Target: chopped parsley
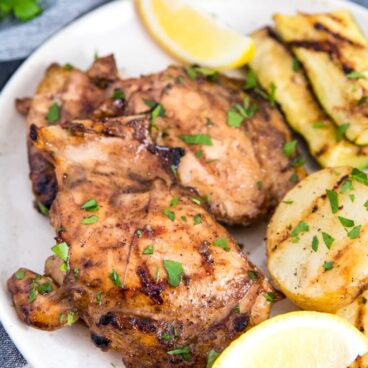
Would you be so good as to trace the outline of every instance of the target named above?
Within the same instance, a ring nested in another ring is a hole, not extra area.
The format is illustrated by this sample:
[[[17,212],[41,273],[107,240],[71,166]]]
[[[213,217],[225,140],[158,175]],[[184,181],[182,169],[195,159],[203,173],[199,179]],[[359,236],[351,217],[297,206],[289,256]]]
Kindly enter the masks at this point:
[[[219,357],[220,353],[212,349],[208,352],[206,368],[212,368],[213,365],[217,358]]]
[[[193,203],[198,204],[196,205],[201,205],[201,200],[199,198],[193,197],[191,199]]]
[[[236,313],[240,313],[240,308],[239,303],[234,309],[234,310]]]
[[[294,201],[292,200],[283,200],[282,203],[287,204],[289,205],[294,203]]]
[[[201,150],[195,152],[195,156],[198,158],[202,158],[204,156],[204,152]]]
[[[69,247],[67,243],[65,242],[61,242],[52,247],[51,249],[56,255],[59,258],[65,262],[67,262],[69,254]]]
[[[156,270],[154,279],[156,283],[159,281],[160,277],[160,270],[158,266],[156,269]]]
[[[299,72],[301,68],[301,65],[298,59],[294,57],[292,61],[292,68],[295,73]]]
[[[124,99],[125,98],[125,94],[123,90],[119,89],[115,89],[112,95],[112,99],[116,100],[120,99]]]
[[[16,279],[18,280],[22,280],[25,276],[25,271],[20,270],[19,272],[18,270],[15,274]]]
[[[183,141],[188,144],[212,145],[212,142],[211,137],[206,134],[197,134],[195,135],[181,135],[180,138]]]
[[[350,194],[349,197],[352,203],[353,202],[355,201],[355,195],[354,194]]]
[[[170,207],[172,208],[176,206],[178,204],[179,200],[175,195],[170,202]]]
[[[94,199],[90,199],[81,205],[81,209],[83,209],[90,212],[94,212],[99,210],[99,207],[98,202]]]
[[[353,168],[351,175],[350,175],[352,179],[361,183],[367,186],[368,186],[368,178],[367,174],[360,170],[356,168]]]
[[[72,311],[73,312],[69,312],[67,316],[67,325],[70,326],[75,323],[76,319],[75,318],[76,313]]]
[[[193,219],[194,221],[194,225],[198,225],[202,223],[202,220],[201,215],[197,214],[199,215],[195,215]]]
[[[84,217],[81,221],[81,223],[85,225],[95,224],[98,221],[99,217],[95,215],[90,215],[92,216]]]
[[[339,209],[339,204],[338,195],[335,191],[329,190],[327,188],[326,193],[330,203],[331,210],[333,214],[337,213]]]
[[[53,123],[57,122],[60,118],[60,107],[55,101],[49,108],[47,115],[47,119],[48,123]]]
[[[365,75],[361,72],[357,71],[353,71],[346,74],[346,75],[348,79],[354,80],[365,79]]]
[[[257,280],[258,278],[258,273],[254,271],[248,271],[248,273],[247,273],[249,278],[253,281]]]
[[[313,236],[312,243],[312,250],[315,252],[319,251],[318,250],[319,241],[317,236],[315,236],[317,235]]]
[[[300,156],[296,158],[290,162],[290,166],[295,168],[304,166],[305,162],[306,163],[305,159],[301,156]]]
[[[184,274],[184,270],[182,264],[178,262],[170,260],[165,260],[164,259],[163,264],[168,276],[168,282],[171,286],[175,287],[179,286],[181,279],[182,275]]]
[[[167,352],[167,354],[172,355],[181,355],[183,359],[187,361],[191,360],[190,350],[189,347],[185,346]]]
[[[305,232],[309,231],[309,225],[303,221],[300,221],[291,232],[291,236],[295,238],[296,237],[300,234]]]
[[[289,181],[292,183],[297,183],[299,179],[298,180],[298,175],[295,173],[294,173],[290,176]]]
[[[37,206],[39,210],[43,215],[48,216],[49,214],[49,210],[42,202],[38,201],[37,202]]]
[[[325,261],[323,265],[323,267],[325,270],[326,271],[333,269],[334,264],[333,262]]]
[[[169,210],[170,209],[165,208],[164,211],[164,215],[172,221],[175,221],[175,214],[174,212]]]
[[[218,72],[212,69],[205,67],[204,67],[197,65],[194,65],[190,66],[185,66],[185,69],[188,76],[191,80],[196,80],[200,75],[209,79],[213,79],[217,77],[218,73]]]
[[[342,185],[340,189],[340,193],[343,194],[352,189],[352,181],[349,179],[347,179]]]
[[[296,153],[296,149],[297,141],[295,140],[291,140],[293,141],[286,142],[283,147],[283,153],[284,153],[286,157],[290,157],[294,155]]]
[[[338,218],[341,224],[345,227],[353,227],[354,225],[354,221],[350,219],[340,216],[338,216]]]
[[[115,270],[113,270],[110,275],[110,278],[115,285],[120,288],[122,288],[122,283],[120,278],[118,274]]]
[[[275,107],[276,99],[276,89],[277,89],[276,85],[272,82],[270,88],[269,98],[268,98],[270,103],[272,107]]]
[[[104,292],[100,291],[96,293],[96,303],[99,305],[103,304],[102,303],[102,299],[103,293]]]
[[[171,167],[170,167],[173,174],[176,179],[177,176],[177,172],[178,166],[176,165],[171,165]]]
[[[137,237],[140,238],[142,236],[143,232],[141,229],[137,229],[135,233],[136,233]]]
[[[353,228],[353,229],[349,231],[347,235],[348,235],[348,237],[352,240],[358,238],[360,235],[361,225],[359,225],[354,227]]]
[[[214,239],[213,245],[217,247],[219,247],[225,250],[226,251],[230,251],[230,249],[228,245],[228,241],[226,237],[220,237],[215,240]]]
[[[235,128],[239,128],[242,124],[244,120],[253,117],[257,110],[257,105],[251,102],[248,96],[246,96],[243,101],[243,105],[239,104],[239,103],[232,106],[232,108],[228,111],[227,116],[227,124],[231,127]]]
[[[346,124],[339,125],[336,130],[336,140],[337,142],[341,141],[343,137],[348,129],[350,125],[350,123],[344,123]]]
[[[331,247],[335,239],[329,234],[325,232],[322,232],[322,238],[325,244],[328,249],[331,249]]]
[[[268,302],[273,303],[276,299],[276,295],[275,297],[274,293],[270,292],[266,292],[264,295],[265,298]]]
[[[73,274],[75,279],[78,278],[79,274],[80,270],[79,272],[79,268],[73,268]]]
[[[365,200],[364,206],[368,212],[368,199],[366,202]]]
[[[72,64],[68,63],[66,63],[63,67],[63,69],[67,71],[71,71],[74,70],[74,66]]]
[[[152,255],[154,250],[153,245],[154,244],[150,244],[146,246],[142,253],[142,254],[147,255]]]
[[[256,87],[257,85],[257,78],[255,72],[252,70],[248,70],[245,83],[244,82],[243,89],[246,91],[250,90]]]
[[[52,290],[53,292],[53,288],[50,282],[48,281],[41,284],[38,287],[38,292],[43,295],[44,294],[50,293]]]
[[[148,100],[144,99],[144,103],[149,107],[150,107],[151,115],[150,125],[149,127],[149,131],[150,133],[153,128],[157,128],[155,122],[158,116],[159,117],[164,117],[166,112],[164,108],[161,104],[151,100]]]
[[[326,128],[326,126],[325,122],[321,121],[318,121],[314,123],[313,126],[314,129],[322,129]]]

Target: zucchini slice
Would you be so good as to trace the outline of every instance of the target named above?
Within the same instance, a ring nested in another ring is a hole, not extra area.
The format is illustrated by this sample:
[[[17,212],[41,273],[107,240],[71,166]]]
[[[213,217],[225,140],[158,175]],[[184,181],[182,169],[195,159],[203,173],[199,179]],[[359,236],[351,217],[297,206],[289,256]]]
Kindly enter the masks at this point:
[[[337,125],[341,126],[347,138],[358,145],[368,145],[368,47],[367,40],[354,20],[350,12],[342,10],[329,13],[319,14],[311,14],[299,13],[294,16],[287,16],[278,14],[274,16],[276,31],[291,48],[303,65],[314,90],[321,104]]]
[[[257,75],[259,83],[269,92],[273,82],[276,87],[275,97],[292,128],[304,137],[309,146],[311,153],[322,167],[333,167],[345,165],[361,168],[368,168],[368,147],[357,146],[344,138],[328,115],[323,111],[313,95],[303,70],[287,48],[277,37],[271,29],[264,28],[252,34],[256,49],[254,56],[249,65]]]

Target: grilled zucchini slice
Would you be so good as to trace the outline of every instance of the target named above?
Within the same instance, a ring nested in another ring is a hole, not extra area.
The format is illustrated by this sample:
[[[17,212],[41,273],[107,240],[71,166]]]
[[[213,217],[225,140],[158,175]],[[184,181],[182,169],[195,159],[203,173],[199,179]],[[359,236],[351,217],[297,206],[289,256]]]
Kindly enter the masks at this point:
[[[331,119],[322,109],[316,100],[310,88],[303,70],[287,48],[271,29],[265,27],[253,33],[252,37],[256,47],[255,54],[249,65],[256,74],[262,87],[270,92],[270,86],[274,83],[276,87],[275,97],[292,128],[304,137],[308,144],[311,153],[322,167],[351,166],[362,168],[368,167],[368,147],[359,147],[344,138],[339,133],[336,126]]]
[[[338,311],[337,314],[344,318],[350,322],[362,332],[366,335],[368,335],[368,290],[366,290],[353,301],[352,303]],[[358,358],[349,368],[368,368],[368,354]]]
[[[307,177],[288,193],[275,212],[267,228],[267,263],[268,269],[275,283],[287,297],[303,309],[329,312],[333,313],[350,303],[367,287],[368,281],[368,176],[362,171],[348,167],[323,169]]]
[[[287,16],[278,14],[274,16],[277,32],[281,37],[292,49],[305,68],[308,77],[321,104],[326,111],[341,128],[348,139],[359,145],[368,145],[368,139],[368,75],[368,46],[367,41],[349,11],[342,10],[323,14],[312,14],[299,13],[294,16]]]

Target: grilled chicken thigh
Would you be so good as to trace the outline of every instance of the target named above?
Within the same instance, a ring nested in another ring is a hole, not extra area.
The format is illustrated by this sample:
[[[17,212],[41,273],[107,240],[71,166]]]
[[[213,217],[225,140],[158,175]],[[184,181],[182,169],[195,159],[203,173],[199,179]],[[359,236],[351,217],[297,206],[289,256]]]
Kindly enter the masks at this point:
[[[150,134],[156,143],[174,147],[179,146],[185,148],[186,154],[177,170],[178,178],[183,185],[196,188],[201,196],[205,198],[217,219],[230,224],[249,224],[266,214],[305,173],[303,169],[292,167],[296,156],[286,157],[282,151],[284,144],[292,138],[280,113],[266,100],[255,93],[247,95],[241,90],[242,82],[228,78],[202,68],[185,68],[172,66],[160,73],[133,79],[122,80],[118,78],[113,57],[97,59],[87,73],[68,67],[53,66],[49,69],[34,98],[27,119],[29,124],[35,124],[40,127],[45,126],[53,104],[58,104],[60,111],[59,118],[51,123],[56,123],[75,118],[100,118],[145,113],[151,116]],[[36,198],[48,207],[54,199],[57,189],[52,168],[30,144],[30,155],[31,177]]]
[[[44,329],[52,330],[81,318],[91,330],[91,337],[95,344],[104,350],[121,351],[126,367],[204,367],[208,353],[212,348],[219,352],[233,339],[249,327],[267,318],[273,296],[270,286],[260,271],[251,264],[225,229],[215,221],[196,191],[176,183],[171,167],[177,165],[183,149],[152,145],[148,132],[148,120],[140,115],[101,121],[82,121],[43,128],[31,127],[31,138],[55,168],[58,192],[50,211],[50,220],[57,232],[55,252],[61,259],[55,272],[50,271],[53,265],[48,264],[48,274],[55,278],[55,283],[50,277],[37,275],[25,269],[20,269],[8,282],[19,317],[28,324]],[[65,272],[61,278],[55,276],[59,271],[60,262]]]

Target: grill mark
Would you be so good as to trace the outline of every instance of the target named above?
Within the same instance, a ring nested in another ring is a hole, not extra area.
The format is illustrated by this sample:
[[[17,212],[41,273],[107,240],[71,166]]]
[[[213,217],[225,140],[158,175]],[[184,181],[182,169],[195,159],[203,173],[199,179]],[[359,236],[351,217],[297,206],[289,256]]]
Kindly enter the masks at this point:
[[[211,274],[214,272],[213,263],[214,265],[214,260],[212,255],[210,251],[210,243],[207,241],[203,241],[198,247],[198,251],[201,256],[202,261],[202,265],[205,270],[207,274]]]
[[[93,332],[91,332],[91,338],[95,345],[103,350],[108,348],[111,343],[111,340],[103,336],[97,334]]]
[[[362,48],[362,45],[334,31],[333,31],[326,26],[319,22],[315,22],[313,26],[316,30],[324,32],[330,35],[337,40],[347,43],[355,47]]]
[[[316,157],[319,157],[327,152],[328,152],[329,148],[330,147],[326,144],[322,146],[315,154]]]
[[[150,298],[155,304],[159,305],[163,304],[163,298],[161,297],[161,293],[164,289],[164,288],[161,284],[157,284],[152,278],[146,266],[139,266],[136,271],[136,273],[140,279],[142,286],[140,290],[142,293],[150,297]]]
[[[327,200],[327,196],[324,192],[312,202],[309,207],[305,209],[296,222],[290,228],[285,231],[281,232],[281,239],[272,247],[271,252],[273,252],[277,250],[282,249],[286,242],[291,236],[291,230],[302,220],[306,221],[309,217],[315,213],[315,207],[321,207],[322,203],[319,203]],[[332,190],[338,189],[341,184],[350,176],[348,175],[344,175],[336,182],[332,188]]]

